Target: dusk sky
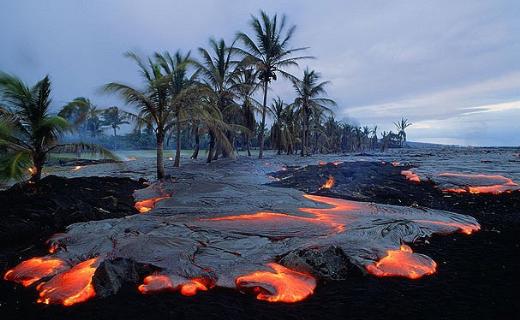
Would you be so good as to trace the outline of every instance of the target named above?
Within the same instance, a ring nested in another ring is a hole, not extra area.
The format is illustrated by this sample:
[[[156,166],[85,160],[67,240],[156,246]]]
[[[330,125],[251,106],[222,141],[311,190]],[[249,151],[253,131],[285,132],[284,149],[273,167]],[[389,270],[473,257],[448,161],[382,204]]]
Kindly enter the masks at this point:
[[[251,15],[263,9],[270,13],[286,14],[290,23],[298,25],[293,42],[294,47],[310,46],[308,53],[317,58],[302,62],[298,76],[306,65],[320,72],[324,79],[332,82],[328,88],[329,96],[339,104],[335,111],[337,119],[349,119],[363,125],[378,125],[380,131],[394,129],[392,123],[404,116],[414,124],[408,131],[408,139],[414,141],[467,145],[520,145],[520,1],[437,0],[433,1],[284,1],[204,0],[184,1],[162,0],[145,1],[125,0],[77,0],[15,0],[0,3],[0,70],[17,75],[31,84],[49,73],[53,81],[55,110],[75,97],[87,96],[101,107],[123,104],[115,97],[101,94],[98,89],[107,82],[116,81],[139,85],[139,75],[134,64],[122,55],[130,49],[144,56],[157,51],[193,50],[206,45],[211,36],[231,41],[238,30],[250,32],[248,24]],[[291,86],[281,80],[273,85],[269,97],[281,96],[288,102],[294,98]]]

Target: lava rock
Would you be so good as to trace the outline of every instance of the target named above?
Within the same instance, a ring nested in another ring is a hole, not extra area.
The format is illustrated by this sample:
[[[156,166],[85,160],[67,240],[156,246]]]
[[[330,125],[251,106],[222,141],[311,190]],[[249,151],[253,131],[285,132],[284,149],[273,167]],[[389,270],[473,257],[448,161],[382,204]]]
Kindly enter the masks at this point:
[[[319,278],[330,280],[344,280],[351,271],[354,266],[351,263],[341,248],[334,246],[330,246],[328,247],[324,247],[301,249],[293,251],[284,256],[280,261],[280,263],[288,268],[311,274]]]
[[[116,294],[124,285],[130,285],[134,286],[138,284],[143,275],[151,272],[150,268],[144,265],[138,263],[131,259],[121,258],[117,258],[112,260],[104,260],[97,269],[93,277],[93,285],[97,296],[101,298]]]
[[[49,236],[54,233],[63,231],[66,226],[73,223],[111,218],[117,218],[138,213],[134,207],[134,200],[132,196],[134,190],[144,188],[143,183],[129,178],[109,177],[81,177],[68,179],[63,177],[47,176],[36,185],[24,183],[17,184],[6,190],[0,192],[0,202],[2,206],[0,213],[0,248],[8,246],[13,242],[20,243],[30,243]]]

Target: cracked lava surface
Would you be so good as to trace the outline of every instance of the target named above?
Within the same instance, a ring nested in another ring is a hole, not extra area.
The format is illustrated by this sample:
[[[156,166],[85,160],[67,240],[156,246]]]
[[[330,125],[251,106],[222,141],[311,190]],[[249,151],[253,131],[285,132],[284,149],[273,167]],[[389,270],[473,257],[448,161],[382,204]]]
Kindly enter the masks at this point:
[[[263,194],[262,203],[293,203],[304,207],[284,207],[277,211],[253,211],[249,213],[211,213],[206,211],[199,214],[159,214],[150,209],[148,214],[74,224],[68,227],[65,233],[56,235],[49,240],[53,253],[48,256],[24,261],[4,275],[4,279],[35,287],[39,292],[39,303],[61,304],[67,306],[88,300],[96,295],[92,282],[93,274],[102,261],[118,258],[126,258],[142,264],[152,265],[161,271],[146,276],[136,290],[144,294],[165,291],[177,291],[187,296],[219,286],[252,293],[260,300],[291,303],[301,301],[312,294],[318,280],[316,276],[287,268],[277,263],[277,258],[296,250],[336,247],[340,248],[352,263],[364,271],[376,276],[396,276],[414,279],[436,272],[436,264],[431,258],[413,251],[404,243],[411,243],[418,238],[457,232],[468,234],[479,230],[480,226],[474,218],[444,211],[357,202],[304,194],[294,190],[280,192],[277,188]],[[147,191],[153,201],[164,196],[162,181],[160,186],[151,185]],[[163,211],[175,206],[173,198],[160,205]],[[208,197],[208,191],[204,190],[204,197]],[[211,192],[223,192],[219,189]]]

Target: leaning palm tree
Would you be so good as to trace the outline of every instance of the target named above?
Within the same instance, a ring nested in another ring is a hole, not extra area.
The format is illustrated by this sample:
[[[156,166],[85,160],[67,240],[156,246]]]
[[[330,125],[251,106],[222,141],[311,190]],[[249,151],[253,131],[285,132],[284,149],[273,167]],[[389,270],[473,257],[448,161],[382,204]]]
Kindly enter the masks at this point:
[[[303,77],[301,80],[294,78],[292,80],[293,86],[297,95],[293,105],[298,111],[302,124],[301,140],[302,140],[301,156],[308,155],[309,133],[309,126],[310,118],[313,114],[316,115],[322,111],[332,113],[329,107],[337,105],[334,100],[323,97],[326,93],[325,87],[331,82],[327,81],[319,82],[321,75],[313,70],[306,68],[304,71]]]
[[[0,116],[0,147],[6,151],[1,157],[0,178],[20,180],[30,174],[30,183],[36,183],[41,179],[43,167],[50,153],[57,152],[73,152],[79,150],[87,150],[107,156],[114,157],[111,153],[105,149],[95,145],[80,143],[59,144],[59,137],[72,127],[65,118],[49,114],[49,110],[51,103],[51,82],[48,75],[31,87],[28,86],[16,76],[0,73],[0,100],[3,107]]]
[[[400,146],[402,147],[403,145],[406,141],[406,134],[405,130],[410,126],[414,124],[411,123],[407,121],[409,120],[403,117],[399,122],[394,122],[394,124],[396,128],[398,131],[397,135],[398,135]]]
[[[109,83],[104,86],[105,91],[119,94],[124,99],[126,103],[134,106],[138,109],[138,113],[133,120],[135,121],[138,129],[145,128],[151,128],[155,134],[156,142],[156,152],[157,178],[161,179],[165,177],[164,161],[163,151],[164,147],[164,140],[166,135],[175,123],[174,118],[174,110],[170,104],[169,97],[169,78],[163,73],[160,65],[149,58],[146,64],[136,53],[129,52],[124,55],[136,62],[144,81],[144,88],[137,88],[124,84],[115,82]]]
[[[277,73],[290,79],[294,77],[284,69],[291,66],[298,66],[297,61],[306,58],[312,58],[309,56],[294,56],[295,53],[307,49],[306,47],[298,48],[290,48],[289,45],[295,30],[295,25],[286,29],[286,18],[284,14],[279,21],[277,14],[270,18],[264,11],[260,11],[260,18],[253,16],[251,17],[250,24],[254,32],[253,38],[244,33],[240,32],[237,36],[243,44],[244,48],[239,50],[245,57],[244,63],[254,65],[258,72],[259,78],[262,84],[263,94],[262,114],[260,126],[259,139],[259,158],[263,157],[265,130],[267,107],[267,94],[270,82],[277,79]]]

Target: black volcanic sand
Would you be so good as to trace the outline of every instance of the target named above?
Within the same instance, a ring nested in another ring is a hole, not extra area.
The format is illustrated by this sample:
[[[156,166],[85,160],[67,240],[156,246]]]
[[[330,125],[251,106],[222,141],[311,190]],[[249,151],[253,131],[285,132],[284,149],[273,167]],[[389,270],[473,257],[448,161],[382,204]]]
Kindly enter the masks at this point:
[[[386,318],[435,319],[457,318],[464,319],[514,319],[520,311],[518,290],[520,263],[519,192],[497,196],[475,195],[453,195],[447,197],[430,183],[415,185],[408,182],[400,174],[401,168],[373,163],[351,163],[339,166],[310,166],[295,173],[290,169],[273,175],[287,178],[275,185],[296,187],[307,192],[315,192],[330,174],[338,180],[336,186],[330,190],[316,192],[323,195],[393,204],[435,207],[475,216],[482,225],[482,231],[470,236],[459,234],[447,236],[437,236],[413,245],[415,251],[429,255],[438,263],[438,273],[416,280],[397,278],[378,278],[354,273],[346,281],[321,282],[316,289],[315,294],[305,301],[295,304],[275,304],[258,301],[251,295],[244,295],[234,290],[217,288],[206,292],[199,293],[194,297],[184,297],[177,293],[168,293],[145,296],[138,294],[135,288],[126,288],[117,295],[103,299],[96,299],[72,307],[48,306],[35,304],[36,291],[1,281],[0,313],[1,319],[203,319],[374,319]]]
[[[77,222],[115,218],[137,213],[135,209],[132,194],[134,190],[144,188],[144,183],[127,178],[97,177],[66,178],[54,176],[49,176],[42,179],[37,185],[25,184],[19,184],[0,192],[0,201],[3,205],[0,215],[0,247],[15,242],[21,242],[34,241],[43,237],[47,237],[56,232],[62,231],[67,225]]]

